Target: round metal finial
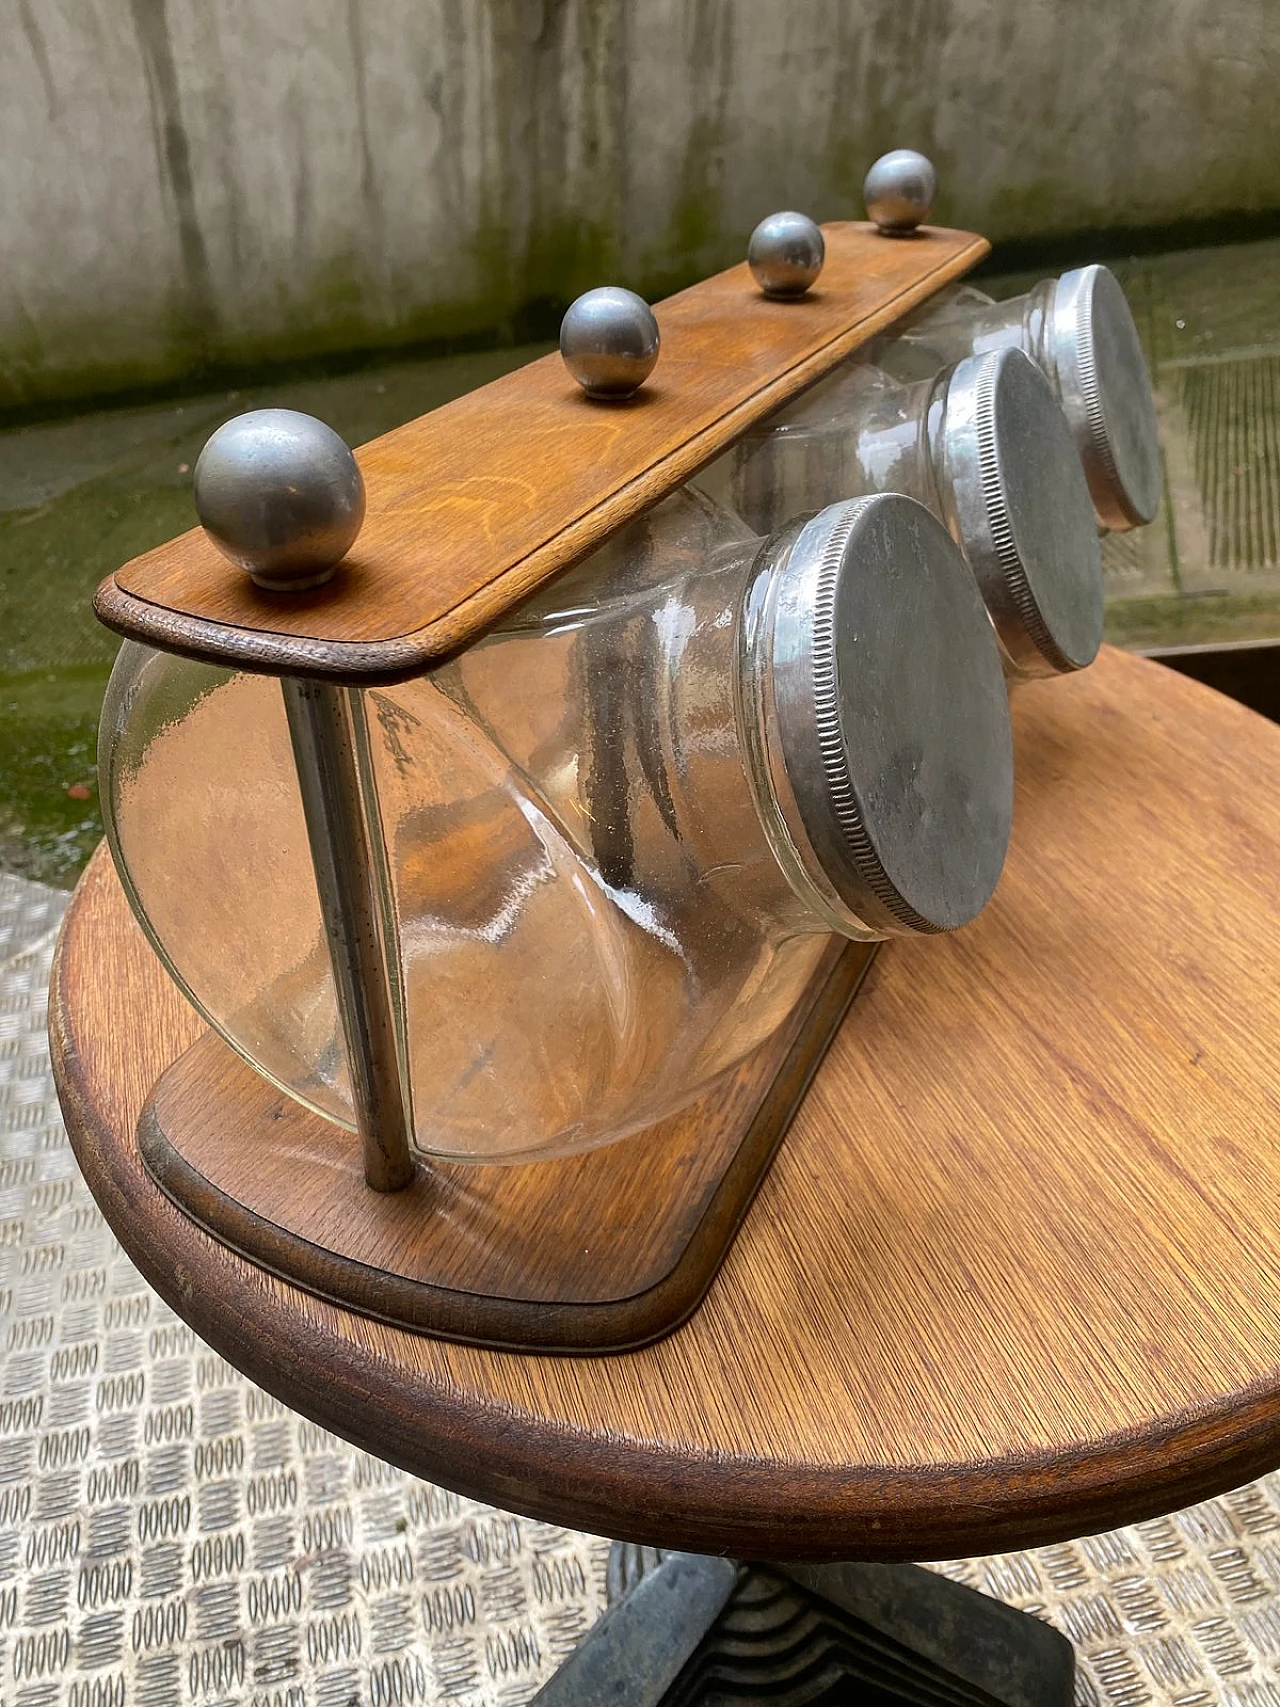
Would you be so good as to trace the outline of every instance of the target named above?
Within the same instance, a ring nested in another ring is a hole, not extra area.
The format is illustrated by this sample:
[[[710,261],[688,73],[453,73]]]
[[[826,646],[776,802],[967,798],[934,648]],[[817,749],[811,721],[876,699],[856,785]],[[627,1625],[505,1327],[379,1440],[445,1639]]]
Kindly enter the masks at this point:
[[[909,235],[928,217],[937,193],[937,175],[932,163],[923,155],[910,149],[898,149],[883,155],[871,166],[864,183],[864,199],[868,215],[883,235],[898,236]]]
[[[802,296],[817,279],[824,263],[825,245],[821,231],[813,220],[798,212],[786,211],[769,215],[757,225],[749,240],[747,258],[750,270],[766,296],[784,299]]]
[[[634,394],[652,371],[659,354],[660,334],[653,312],[643,298],[628,289],[610,286],[589,290],[573,302],[560,323],[560,352],[569,371],[590,397],[598,399],[626,399]]]
[[[195,504],[201,523],[221,553],[248,573],[258,586],[275,591],[297,591],[321,585],[330,578],[358,535],[365,514],[365,491],[360,471],[348,446],[328,425],[309,415],[287,409],[264,409],[237,416],[213,432],[198,458],[193,477]]]

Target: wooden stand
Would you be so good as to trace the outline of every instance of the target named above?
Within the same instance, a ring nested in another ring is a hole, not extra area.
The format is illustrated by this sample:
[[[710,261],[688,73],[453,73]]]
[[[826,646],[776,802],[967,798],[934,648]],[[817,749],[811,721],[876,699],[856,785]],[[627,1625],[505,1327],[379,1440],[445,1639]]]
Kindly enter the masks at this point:
[[[663,357],[651,382],[623,404],[587,400],[556,355],[531,364],[364,447],[358,455],[369,498],[365,528],[330,583],[300,595],[265,592],[228,565],[200,529],[127,564],[100,586],[95,608],[109,627],[177,654],[286,677],[295,755],[301,734],[311,764],[298,770],[329,940],[349,1054],[366,1166],[352,1136],[283,1097],[210,1036],[165,1071],[141,1118],[142,1154],[155,1179],[179,1207],[252,1261],[346,1306],[398,1324],[486,1345],[558,1350],[632,1348],[672,1329],[695,1307],[720,1264],[810,1077],[871,959],[870,949],[833,946],[786,1025],[691,1105],[623,1145],[571,1160],[512,1168],[413,1167],[406,1140],[383,967],[372,878],[360,857],[362,809],[340,695],[324,684],[371,685],[428,670],[688,478],[748,427],[828,373],[855,348],[977,262],[988,246],[973,234],[923,227],[908,240],[888,240],[866,224],[826,227],[826,261],[818,284],[798,300],[767,299],[743,263],[657,306]],[[351,1036],[384,1040],[380,1064],[352,1049]]]
[[[399,1324],[476,1343],[548,1350],[606,1350],[640,1344],[674,1328],[702,1298],[871,959],[875,945],[833,944],[803,1000],[779,1033],[677,1115],[614,1145],[562,1160],[511,1166],[420,1165],[413,1184],[392,1194],[369,1190],[353,1135],[281,1094],[210,1033],[163,1074],[139,1121],[139,1144],[149,1172],[176,1204],[249,1259],[341,1304]]]

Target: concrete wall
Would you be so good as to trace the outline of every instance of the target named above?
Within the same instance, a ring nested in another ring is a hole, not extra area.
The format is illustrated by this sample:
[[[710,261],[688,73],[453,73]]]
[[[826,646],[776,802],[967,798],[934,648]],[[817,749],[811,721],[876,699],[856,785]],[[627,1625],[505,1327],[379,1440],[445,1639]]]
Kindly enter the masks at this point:
[[[654,296],[740,256],[747,231],[764,212],[789,204],[825,218],[860,216],[859,184],[870,159],[891,145],[921,146],[941,170],[939,219],[1005,237],[1149,224],[1280,206],[1280,4],[1269,0],[0,0],[0,405],[149,384],[220,365],[520,326],[521,311],[612,279]]]

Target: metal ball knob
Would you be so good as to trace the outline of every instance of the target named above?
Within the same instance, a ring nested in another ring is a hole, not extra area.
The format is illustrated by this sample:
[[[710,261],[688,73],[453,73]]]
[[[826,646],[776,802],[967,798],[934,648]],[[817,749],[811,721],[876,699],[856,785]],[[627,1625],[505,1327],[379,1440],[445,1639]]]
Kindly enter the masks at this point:
[[[249,574],[257,586],[276,591],[300,591],[326,583],[357,537],[365,515],[365,486],[351,450],[329,426],[312,416],[286,409],[264,409],[236,416],[214,432],[199,455],[193,477],[195,504],[201,523],[221,553]]]
[[[911,149],[898,149],[883,155],[870,168],[864,183],[864,199],[868,215],[883,235],[896,236],[910,235],[928,217],[937,193],[937,175],[932,163],[923,155]]]
[[[785,299],[801,296],[810,288],[820,274],[825,259],[825,245],[821,231],[813,220],[798,212],[785,211],[769,215],[757,225],[749,241],[746,259],[751,271],[766,297]]]
[[[624,288],[608,286],[590,290],[573,301],[560,324],[560,354],[573,377],[592,399],[617,400],[632,397],[650,374],[659,356],[660,334],[654,314],[642,297]]]

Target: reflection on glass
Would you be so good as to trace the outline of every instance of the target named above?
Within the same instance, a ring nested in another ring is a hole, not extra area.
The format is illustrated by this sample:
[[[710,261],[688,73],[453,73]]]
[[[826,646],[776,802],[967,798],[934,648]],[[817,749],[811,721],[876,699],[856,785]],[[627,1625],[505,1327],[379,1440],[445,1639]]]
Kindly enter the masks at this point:
[[[395,915],[399,1015],[418,1146],[430,1153],[482,1160],[554,1154],[615,1138],[677,1108],[769,1035],[791,1010],[826,946],[830,922],[802,905],[778,869],[756,811],[736,705],[740,603],[760,541],[737,520],[691,489],[668,500],[454,661],[411,683],[366,691],[367,760]],[[236,676],[128,644],[122,651],[103,718],[103,776],[114,851],[142,919],[171,971],[215,1027],[260,1070],[321,1113],[351,1123],[350,1095],[279,685],[266,677]]]

